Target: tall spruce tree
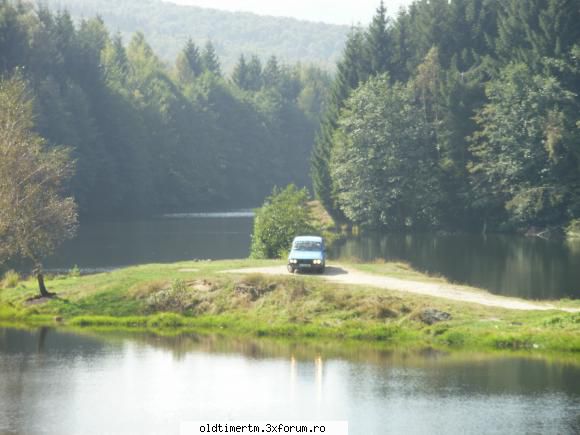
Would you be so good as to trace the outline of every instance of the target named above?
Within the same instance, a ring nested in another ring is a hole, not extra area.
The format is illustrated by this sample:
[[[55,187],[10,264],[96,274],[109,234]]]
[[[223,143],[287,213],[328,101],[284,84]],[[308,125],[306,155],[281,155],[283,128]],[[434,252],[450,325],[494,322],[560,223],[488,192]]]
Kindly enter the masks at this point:
[[[338,117],[344,101],[348,98],[352,90],[356,88],[368,78],[370,68],[365,53],[365,36],[363,30],[354,28],[348,37],[342,60],[338,63],[336,77],[332,85],[329,105],[323,117],[320,130],[317,136],[313,151],[311,174],[315,194],[329,213],[338,219],[343,218],[333,196],[333,183],[330,175],[329,164],[332,152],[334,132],[337,126]]]
[[[221,65],[214,46],[212,42],[208,40],[205,45],[201,58],[202,64],[205,70],[217,76],[221,76]]]
[[[249,90],[253,91],[257,91],[261,89],[263,84],[262,71],[262,65],[260,60],[258,56],[253,55],[250,60],[247,66],[247,86]]]
[[[275,56],[271,56],[268,60],[264,68],[262,76],[263,78],[263,82],[265,87],[274,88],[280,86],[281,76],[281,72],[278,60]]]
[[[387,11],[382,0],[366,33],[366,55],[368,59],[368,63],[372,74],[376,74],[390,71],[392,63],[392,37],[389,31],[390,20],[387,15]]]
[[[202,74],[203,68],[199,50],[195,44],[190,38],[188,40],[182,52],[178,56],[176,62],[177,79],[183,84],[191,84],[196,78]]]
[[[239,58],[236,64],[232,73],[232,80],[235,84],[235,85],[241,89],[246,90],[248,89],[248,66],[244,55],[242,54]]]

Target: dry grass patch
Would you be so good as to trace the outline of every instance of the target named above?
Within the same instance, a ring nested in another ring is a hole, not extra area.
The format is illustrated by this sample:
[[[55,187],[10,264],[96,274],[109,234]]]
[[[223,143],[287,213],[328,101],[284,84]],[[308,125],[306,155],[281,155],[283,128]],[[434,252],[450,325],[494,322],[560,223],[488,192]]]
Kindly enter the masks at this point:
[[[21,279],[20,275],[16,272],[14,270],[10,270],[5,273],[1,282],[0,283],[0,288],[8,289],[11,288],[15,288],[19,283]]]
[[[142,282],[137,284],[128,290],[128,296],[139,299],[146,299],[151,296],[151,295],[169,287],[170,283],[165,280],[157,280],[159,281]]]

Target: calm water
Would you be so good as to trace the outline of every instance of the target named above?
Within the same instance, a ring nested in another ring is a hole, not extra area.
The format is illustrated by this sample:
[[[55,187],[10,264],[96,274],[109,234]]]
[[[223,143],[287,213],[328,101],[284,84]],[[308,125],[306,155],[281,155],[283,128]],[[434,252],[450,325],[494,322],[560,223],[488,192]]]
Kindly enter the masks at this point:
[[[455,282],[468,284],[487,289],[495,293],[532,299],[580,298],[580,242],[572,243],[514,236],[477,236],[461,235],[447,236],[425,235],[364,235],[345,239],[330,248],[331,258],[358,258],[366,261],[381,258],[406,261],[421,271],[442,275]],[[138,264],[158,262],[162,263],[196,259],[221,259],[244,258],[248,256],[253,222],[253,214],[248,210],[239,212],[181,214],[130,222],[85,223],[81,227],[77,238],[65,244],[56,255],[47,262],[47,268],[57,271],[67,271],[75,265],[86,271],[96,271]]]
[[[81,225],[76,239],[66,242],[54,257],[47,261],[46,268],[56,270],[68,270],[76,265],[85,270],[100,270],[140,264],[157,263],[166,263],[196,259],[227,259],[246,258],[249,254],[253,221],[252,211],[242,211],[215,213],[191,213],[177,214],[137,221],[111,222],[89,222]]]
[[[362,345],[288,343],[223,339],[190,335],[176,338],[132,337],[86,337],[48,330],[28,332],[0,328],[0,433],[31,434],[151,433],[178,434],[181,421],[210,420],[349,420],[351,435],[396,434],[580,434],[580,366],[523,357],[447,354],[429,350],[418,352],[389,351]]]
[[[333,246],[333,255],[337,257],[356,258],[368,261],[380,258],[408,262],[416,269],[443,276],[454,282],[463,283],[489,290],[495,293],[531,299],[558,299],[566,297],[576,299],[580,298],[580,242],[551,241],[532,237],[493,235],[484,237],[479,235],[453,235],[441,236],[424,235],[365,235],[345,239]]]

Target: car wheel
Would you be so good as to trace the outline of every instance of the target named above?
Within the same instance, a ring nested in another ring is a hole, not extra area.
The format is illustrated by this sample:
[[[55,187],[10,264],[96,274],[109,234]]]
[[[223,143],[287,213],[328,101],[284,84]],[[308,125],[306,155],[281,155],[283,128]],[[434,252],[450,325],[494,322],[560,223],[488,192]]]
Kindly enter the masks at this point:
[[[293,266],[289,264],[288,263],[287,268],[288,272],[292,274],[292,272],[293,274],[295,270]]]

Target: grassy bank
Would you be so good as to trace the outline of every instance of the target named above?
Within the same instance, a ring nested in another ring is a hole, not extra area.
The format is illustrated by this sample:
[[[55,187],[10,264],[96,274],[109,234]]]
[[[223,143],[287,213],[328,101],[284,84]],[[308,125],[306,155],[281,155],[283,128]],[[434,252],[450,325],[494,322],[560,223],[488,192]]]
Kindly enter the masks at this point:
[[[139,266],[97,275],[51,277],[47,282],[50,290],[58,293],[58,298],[50,300],[30,300],[37,292],[34,281],[19,282],[12,288],[0,290],[0,321],[5,325],[59,324],[64,327],[145,330],[166,334],[188,331],[219,331],[224,334],[262,336],[307,337],[330,337],[362,340],[378,340],[406,346],[443,346],[471,349],[514,349],[532,352],[580,352],[580,315],[557,312],[528,312],[505,310],[359,286],[345,286],[323,281],[314,276],[271,276],[224,274],[225,270],[281,264],[275,261],[240,260],[236,261],[200,262]],[[369,265],[353,265],[362,270],[417,281],[443,281],[419,273],[402,264],[384,263]],[[434,311],[450,313],[450,319],[431,324],[426,313]]]

